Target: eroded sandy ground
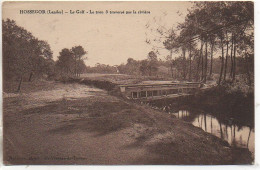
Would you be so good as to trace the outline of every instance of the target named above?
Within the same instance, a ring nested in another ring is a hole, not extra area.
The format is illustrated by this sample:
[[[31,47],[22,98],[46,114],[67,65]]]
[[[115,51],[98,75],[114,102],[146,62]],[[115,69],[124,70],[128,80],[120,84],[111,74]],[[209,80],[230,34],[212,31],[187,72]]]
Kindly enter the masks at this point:
[[[9,164],[115,164],[222,164],[249,163],[252,161],[240,151],[231,149],[228,145],[211,135],[204,132],[188,123],[183,122],[163,112],[154,110],[144,105],[142,106],[124,101],[116,97],[108,95],[106,91],[77,84],[56,84],[57,88],[16,95],[4,94],[4,163]]]
[[[7,98],[18,97],[22,100],[23,100],[24,104],[22,107],[25,109],[32,108],[40,106],[44,106],[51,102],[52,102],[64,99],[65,100],[76,100],[76,99],[88,97],[96,95],[104,95],[107,93],[106,92],[100,89],[99,89],[78,84],[67,84],[56,88],[58,89],[48,90],[38,91],[30,93],[22,93],[18,94],[12,93],[5,93],[3,94],[3,98]]]

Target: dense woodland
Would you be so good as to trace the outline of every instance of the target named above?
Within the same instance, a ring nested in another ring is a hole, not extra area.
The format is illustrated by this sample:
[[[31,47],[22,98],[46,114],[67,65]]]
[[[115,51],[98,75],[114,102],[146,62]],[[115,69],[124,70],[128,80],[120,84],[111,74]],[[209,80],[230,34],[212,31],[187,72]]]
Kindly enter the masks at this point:
[[[201,81],[205,83],[211,78],[214,73],[219,75],[217,83],[220,84],[228,82],[234,82],[237,74],[245,74],[247,77],[247,83],[250,87],[253,83],[254,55],[254,6],[252,2],[195,2],[193,7],[189,11],[183,23],[178,24],[177,28],[172,28],[168,29],[159,25],[154,31],[159,36],[146,40],[148,44],[152,45],[156,42],[164,46],[160,48],[166,48],[170,53],[166,58],[170,64],[173,79],[174,78],[180,78],[184,80],[195,81]],[[172,57],[174,53],[180,54],[179,57],[174,58]],[[218,66],[218,70],[214,70],[214,66]],[[152,25],[147,24],[148,30]],[[178,71],[174,76],[174,69]]]
[[[254,83],[254,6],[253,2],[195,2],[193,6],[189,11],[183,23],[179,23],[176,28],[166,28],[157,24],[157,28],[152,30],[156,38],[150,37],[144,41],[154,47],[152,51],[147,54],[146,59],[137,61],[132,58],[128,59],[125,64],[113,66],[98,63],[93,67],[86,66],[88,53],[81,45],[62,49],[59,54],[56,61],[53,60],[53,54],[50,46],[47,41],[40,40],[32,35],[30,32],[19,26],[12,20],[8,19],[2,21],[3,31],[3,77],[4,81],[12,81],[17,83],[17,91],[20,91],[22,82],[27,81],[32,81],[36,79],[60,79],[66,77],[78,77],[83,73],[114,73],[161,77],[174,80],[197,81],[206,83],[211,80],[215,80],[217,84],[221,85],[227,83],[231,84],[240,81],[244,81],[247,86],[253,87]],[[160,56],[158,49],[153,46],[156,42],[161,48],[168,50],[169,55],[165,56]],[[152,25],[146,24],[147,31]]]

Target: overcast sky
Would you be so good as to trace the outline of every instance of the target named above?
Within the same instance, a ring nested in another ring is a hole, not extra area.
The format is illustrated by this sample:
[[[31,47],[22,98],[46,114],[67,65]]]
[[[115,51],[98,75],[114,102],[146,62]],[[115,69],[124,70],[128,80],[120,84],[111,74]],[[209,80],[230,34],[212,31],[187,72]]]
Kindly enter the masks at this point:
[[[145,42],[147,38],[153,39],[157,35],[155,31],[150,29],[156,28],[158,24],[163,25],[168,28],[176,26],[178,22],[182,22],[187,12],[187,8],[191,8],[192,4],[188,2],[102,2],[17,2],[9,2],[3,4],[3,19],[9,18],[15,20],[19,26],[23,27],[41,40],[46,40],[50,45],[53,52],[54,60],[56,60],[59,53],[63,48],[70,48],[77,45],[81,45],[88,52],[87,56],[86,65],[94,66],[97,63],[113,65],[118,65],[126,62],[129,57],[139,60],[143,59],[147,57],[148,52],[152,50],[152,46]],[[21,9],[25,9],[65,10],[63,11],[76,10],[95,11],[97,10],[120,11],[124,10],[135,11],[143,10],[150,11],[152,14],[125,14],[121,15],[117,14],[98,14],[93,15],[87,14],[78,14],[71,15],[67,14],[61,15],[45,15],[19,14]],[[163,58],[169,53],[165,50],[161,50],[159,57]],[[148,29],[146,26],[147,22],[150,26]],[[163,47],[160,43],[157,45]]]

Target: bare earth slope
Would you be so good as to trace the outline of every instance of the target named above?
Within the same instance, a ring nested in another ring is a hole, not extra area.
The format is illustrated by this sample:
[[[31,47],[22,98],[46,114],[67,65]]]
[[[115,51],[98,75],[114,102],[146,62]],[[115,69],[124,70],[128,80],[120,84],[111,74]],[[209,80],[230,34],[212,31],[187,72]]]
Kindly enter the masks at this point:
[[[116,97],[108,95],[106,91],[77,84],[65,84],[50,82],[50,88],[42,90],[34,90],[19,94],[4,93],[4,164],[105,164],[109,165],[114,164],[122,164],[126,165],[131,164],[236,164],[251,163],[252,159],[244,151],[231,149],[226,143],[196,127],[177,119],[166,113],[152,109],[150,107],[125,101]]]

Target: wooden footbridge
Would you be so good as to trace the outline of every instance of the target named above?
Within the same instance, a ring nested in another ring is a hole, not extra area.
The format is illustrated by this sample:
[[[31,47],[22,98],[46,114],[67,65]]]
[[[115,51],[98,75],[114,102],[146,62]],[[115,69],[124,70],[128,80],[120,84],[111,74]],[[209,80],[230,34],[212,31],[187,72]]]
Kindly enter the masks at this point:
[[[150,84],[139,84],[123,85],[119,85],[121,93],[127,98],[130,99],[147,99],[149,100],[161,98],[169,98],[182,96],[191,94],[201,87],[201,83],[194,82],[172,83],[155,83],[157,82]]]

